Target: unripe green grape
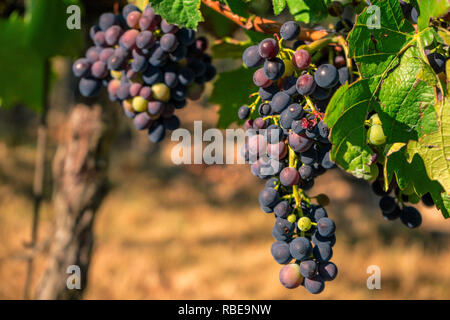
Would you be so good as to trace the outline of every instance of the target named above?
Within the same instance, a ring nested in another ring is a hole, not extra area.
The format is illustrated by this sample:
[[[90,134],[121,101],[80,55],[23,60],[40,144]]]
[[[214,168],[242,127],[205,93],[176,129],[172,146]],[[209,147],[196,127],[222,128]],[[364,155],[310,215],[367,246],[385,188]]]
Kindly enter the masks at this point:
[[[298,222],[298,226],[301,231],[307,231],[311,229],[311,222],[310,218],[306,217],[301,217]]]
[[[295,214],[292,214],[288,216],[287,219],[290,223],[295,223],[297,219]]]
[[[381,121],[378,114],[377,115],[376,113],[372,115],[369,119],[371,125],[382,125]]]
[[[384,144],[386,141],[386,137],[384,133],[383,129],[381,125],[375,124],[370,127],[368,131],[368,139],[370,144],[378,146]]]
[[[151,87],[154,99],[164,102],[166,102],[170,100],[170,90],[168,86],[162,83],[159,83],[155,84]]]
[[[132,103],[133,110],[136,112],[143,112],[147,110],[148,101],[140,96],[137,96],[133,98]]]

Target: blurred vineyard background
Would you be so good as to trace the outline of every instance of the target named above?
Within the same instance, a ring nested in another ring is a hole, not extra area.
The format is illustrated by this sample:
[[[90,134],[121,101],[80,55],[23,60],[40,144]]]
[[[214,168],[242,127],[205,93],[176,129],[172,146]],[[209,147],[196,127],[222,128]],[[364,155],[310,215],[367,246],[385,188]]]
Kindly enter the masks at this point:
[[[370,185],[334,169],[318,179],[310,195],[325,193],[332,200],[327,210],[337,223],[337,240],[332,261],[339,266],[338,278],[327,286],[322,295],[314,296],[302,289],[288,290],[279,285],[278,274],[280,266],[273,261],[270,252],[273,217],[259,211],[258,194],[264,184],[251,174],[248,165],[206,165],[174,166],[170,159],[173,143],[168,139],[159,145],[150,144],[146,135],[136,132],[126,118],[121,116],[118,136],[114,144],[109,171],[110,190],[99,210],[94,227],[95,241],[89,279],[84,299],[450,299],[450,225],[437,210],[419,206],[424,220],[420,229],[408,230],[401,222],[385,222],[378,208],[378,198],[370,191]],[[33,208],[33,177],[36,148],[36,130],[39,120],[35,113],[21,104],[11,109],[0,108],[0,299],[23,299],[27,259],[31,253],[35,255],[35,270],[31,285],[33,292],[45,269],[48,257],[55,212],[51,202],[52,192],[51,183],[46,184],[40,220],[38,246],[32,251],[24,245],[29,241]],[[71,60],[67,58],[52,59],[52,66],[55,73],[48,117],[48,143],[46,181],[52,182],[51,164],[57,145],[65,131],[65,122],[75,102],[75,83],[71,73]],[[183,127],[192,130],[194,120],[203,120],[204,130],[215,127],[218,107],[207,103],[211,87],[202,98],[179,112]],[[366,267],[377,264],[381,269],[381,290],[368,290]],[[110,103],[103,106],[121,113],[119,104]]]

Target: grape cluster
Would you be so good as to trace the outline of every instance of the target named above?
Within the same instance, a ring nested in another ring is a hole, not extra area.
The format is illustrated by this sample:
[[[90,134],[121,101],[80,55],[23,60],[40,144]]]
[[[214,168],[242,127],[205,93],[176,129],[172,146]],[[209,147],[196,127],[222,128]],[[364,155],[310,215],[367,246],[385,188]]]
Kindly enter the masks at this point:
[[[98,24],[91,28],[90,35],[95,45],[87,50],[85,58],[78,59],[73,65],[73,73],[80,78],[79,87],[80,93],[86,97],[92,97],[99,93],[102,85],[106,86],[111,100],[121,102],[125,115],[132,119],[137,130],[148,130],[150,141],[159,142],[164,138],[167,130],[176,130],[179,126],[180,122],[174,111],[185,107],[187,98],[195,100],[201,97],[205,83],[215,78],[216,70],[211,64],[211,57],[205,53],[208,43],[205,37],[196,37],[196,31],[169,24],[148,5],[143,12],[136,5],[130,4],[123,8],[122,14],[105,13],[100,16]]]
[[[421,201],[426,207],[432,207],[435,205],[430,193],[426,193],[420,197],[415,193],[412,185],[409,185],[403,189],[399,188],[395,181],[390,184],[388,190],[383,189],[385,183],[382,175],[372,183],[372,189],[375,194],[380,197],[379,204],[383,217],[387,220],[391,221],[399,218],[403,224],[409,228],[416,228],[420,226],[422,222],[422,217],[420,212],[414,207],[407,205],[409,203],[416,204]]]
[[[334,59],[334,65],[325,62],[317,66],[313,65],[310,52],[296,42],[294,46],[295,50],[284,47],[284,42],[296,40],[300,32],[300,25],[291,21],[283,24],[280,30],[281,39],[276,35],[246,49],[243,54],[243,63],[250,68],[257,68],[253,76],[253,82],[260,89],[252,95],[256,100],[250,105],[245,105],[239,108],[237,117],[246,121],[244,125],[249,137],[241,152],[244,159],[251,164],[251,173],[262,179],[267,179],[265,187],[259,195],[259,204],[265,213],[274,213],[276,219],[272,232],[276,242],[272,244],[271,252],[276,262],[284,265],[279,274],[281,284],[287,288],[293,288],[303,285],[309,292],[316,294],[323,291],[325,281],[333,280],[337,274],[337,268],[330,260],[333,253],[332,248],[335,243],[335,223],[329,218],[324,208],[329,202],[328,196],[321,194],[315,197],[316,204],[304,193],[314,186],[314,179],[336,165],[330,158],[331,144],[328,138],[329,130],[323,120],[323,113],[332,95],[337,88],[349,80],[349,71],[341,59]]]

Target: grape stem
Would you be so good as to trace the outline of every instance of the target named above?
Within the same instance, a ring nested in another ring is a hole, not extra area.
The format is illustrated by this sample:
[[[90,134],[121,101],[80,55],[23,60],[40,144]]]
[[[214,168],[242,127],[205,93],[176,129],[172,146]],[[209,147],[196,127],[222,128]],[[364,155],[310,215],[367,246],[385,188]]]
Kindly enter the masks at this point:
[[[311,100],[308,96],[304,96],[305,99],[307,104],[311,109],[313,114],[321,120],[323,120],[323,117],[320,112],[318,112]]]
[[[246,30],[250,30],[262,33],[269,34],[279,33],[282,24],[278,22],[268,19],[263,18],[258,16],[253,16],[249,18],[245,18],[233,13],[231,9],[226,5],[218,1],[212,0],[202,0],[202,3],[235,23]],[[298,39],[301,40],[314,41],[326,37],[329,33],[325,30],[315,30],[307,28],[302,27]]]
[[[346,65],[348,69],[350,78],[348,83],[352,83],[353,79],[353,67],[352,60],[349,56],[349,47],[344,37],[342,36],[338,36],[337,39],[338,44],[343,48],[346,60]]]

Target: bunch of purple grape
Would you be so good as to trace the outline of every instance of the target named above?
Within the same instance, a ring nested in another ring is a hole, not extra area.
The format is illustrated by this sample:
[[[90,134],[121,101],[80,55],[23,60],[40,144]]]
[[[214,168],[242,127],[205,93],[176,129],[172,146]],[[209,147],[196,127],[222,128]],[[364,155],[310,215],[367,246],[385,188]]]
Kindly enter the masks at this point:
[[[335,243],[335,224],[328,216],[323,206],[328,204],[329,200],[324,194],[315,197],[319,205],[313,204],[305,192],[313,187],[314,178],[335,167],[335,163],[330,158],[331,143],[328,138],[329,130],[327,126],[321,119],[331,96],[338,87],[349,80],[349,72],[339,59],[335,60],[340,69],[326,62],[316,67],[312,63],[312,56],[306,49],[300,48],[294,51],[283,47],[283,42],[296,40],[301,31],[299,25],[293,21],[284,23],[280,31],[281,39],[268,38],[256,45],[247,48],[243,54],[243,62],[249,68],[259,68],[254,72],[253,80],[259,91],[251,96],[257,98],[250,106],[244,105],[238,111],[238,117],[246,121],[244,125],[249,137],[241,152],[245,160],[251,164],[251,170],[254,175],[262,179],[268,179],[264,190],[260,193],[259,200],[262,210],[267,213],[274,213],[277,218],[271,234],[276,240],[271,249],[272,255],[278,263],[286,265],[280,271],[280,282],[287,288],[294,288],[303,285],[309,292],[316,294],[323,291],[325,281],[333,280],[337,274],[337,268],[330,260],[333,253],[332,248]]]
[[[111,100],[121,102],[125,115],[132,119],[137,130],[148,130],[150,141],[159,142],[164,138],[167,130],[176,130],[181,122],[174,114],[175,110],[185,107],[187,98],[194,100],[200,98],[206,82],[210,81],[216,76],[216,69],[211,64],[211,57],[205,53],[208,43],[204,37],[196,37],[196,31],[169,24],[148,5],[143,12],[136,5],[130,4],[123,8],[122,14],[105,13],[100,16],[99,23],[91,28],[90,35],[95,45],[87,50],[85,58],[78,59],[73,65],[73,73],[80,78],[79,87],[80,93],[86,97],[92,97],[98,94],[102,86],[106,86]]]
[[[422,222],[422,215],[415,207],[408,205],[408,203],[417,204],[421,201],[426,207],[433,207],[435,204],[430,193],[426,193],[420,197],[415,192],[411,184],[402,190],[399,187],[394,179],[389,186],[388,190],[384,190],[384,177],[381,173],[376,180],[372,184],[372,189],[375,194],[380,197],[379,205],[382,215],[386,220],[391,221],[395,220],[399,218],[402,223],[409,228],[416,228],[420,226]]]

